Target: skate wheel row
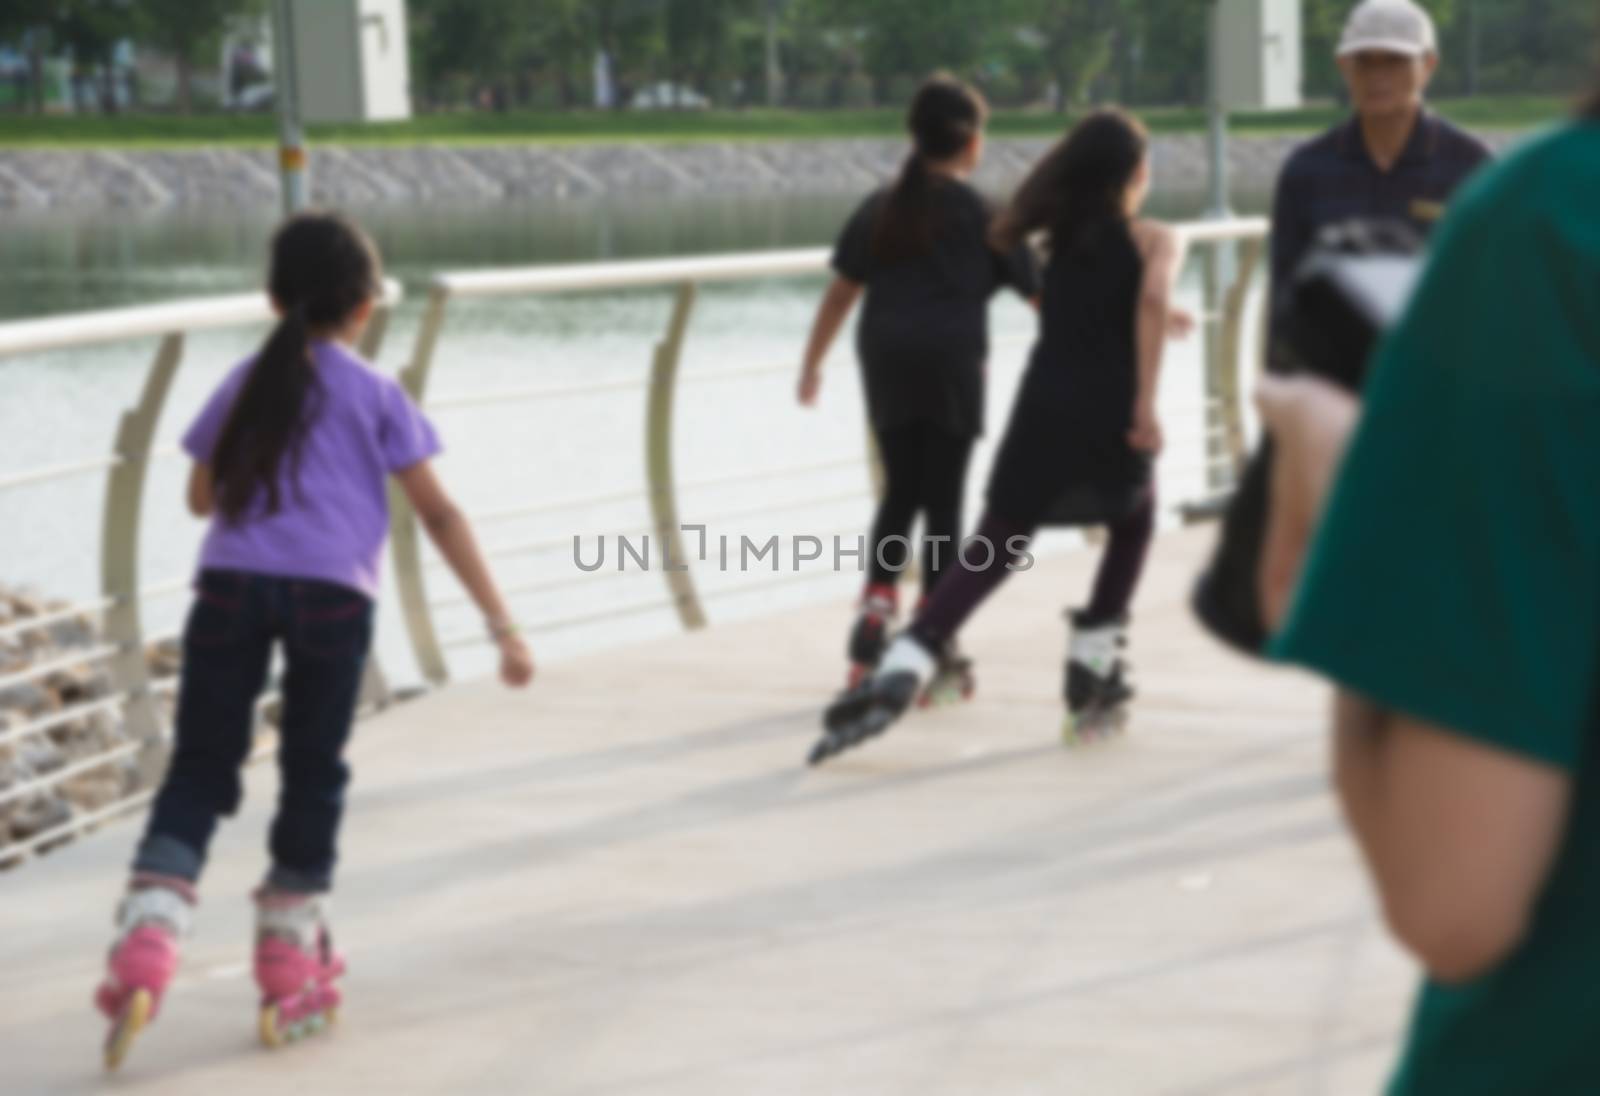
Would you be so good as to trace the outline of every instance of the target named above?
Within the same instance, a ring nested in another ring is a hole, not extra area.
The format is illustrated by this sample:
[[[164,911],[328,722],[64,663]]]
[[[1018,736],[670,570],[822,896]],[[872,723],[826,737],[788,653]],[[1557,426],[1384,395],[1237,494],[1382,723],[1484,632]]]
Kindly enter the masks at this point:
[[[262,1008],[259,1018],[259,1032],[262,1044],[270,1049],[277,1049],[321,1033],[335,1026],[338,1021],[338,1009],[335,1005],[323,1011],[311,1013],[295,1021],[284,1023],[281,1005],[271,1004]]]
[[[104,1050],[104,1062],[108,1070],[117,1070],[126,1057],[138,1035],[149,1022],[154,1006],[154,999],[147,989],[137,989],[131,994],[122,1008],[108,1036]]]
[[[1120,708],[1107,712],[1085,713],[1081,715],[1068,715],[1063,728],[1063,744],[1069,748],[1086,746],[1112,739],[1125,733],[1129,717],[1126,709]]]

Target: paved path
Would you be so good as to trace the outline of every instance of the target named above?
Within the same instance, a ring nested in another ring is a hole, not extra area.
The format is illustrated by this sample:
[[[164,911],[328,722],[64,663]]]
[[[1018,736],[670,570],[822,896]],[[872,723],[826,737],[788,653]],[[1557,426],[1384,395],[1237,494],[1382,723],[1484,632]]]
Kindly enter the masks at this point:
[[[100,1024],[88,1007],[135,824],[124,822],[0,881],[0,1091],[7,1093],[500,1093],[721,1096],[793,1094],[1344,1094],[1374,1092],[1386,1071],[1410,988],[1410,968],[1385,939],[1325,785],[1319,689],[1299,676],[1265,672],[1218,652],[1187,621],[1181,597],[1207,539],[1189,532],[1160,540],[1134,640],[1144,695],[1128,740],[1077,754],[1057,747],[1061,602],[1084,586],[1088,555],[1053,561],[1011,582],[968,633],[982,681],[973,705],[918,716],[877,744],[813,774],[800,765],[835,679],[847,608],[835,604],[554,667],[523,697],[478,684],[453,688],[366,724],[353,751],[357,775],[335,924],[352,963],[344,1025],[331,1037],[273,1054],[255,1046],[246,895],[257,874],[274,773],[254,771],[246,810],[219,838],[196,934],[163,1015],[113,1082],[97,1073]]]

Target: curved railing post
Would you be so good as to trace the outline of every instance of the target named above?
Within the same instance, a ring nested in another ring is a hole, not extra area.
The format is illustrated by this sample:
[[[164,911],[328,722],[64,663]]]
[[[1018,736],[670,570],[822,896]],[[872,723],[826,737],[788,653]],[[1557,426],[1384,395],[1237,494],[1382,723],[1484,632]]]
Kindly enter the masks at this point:
[[[661,567],[685,630],[703,629],[706,622],[684,550],[676,497],[672,444],[677,372],[687,328],[697,296],[697,285],[688,281],[679,287],[665,337],[656,348],[649,386],[646,423],[646,453],[648,488],[655,533],[661,548]]]
[[[1240,476],[1248,455],[1244,425],[1244,379],[1241,373],[1245,310],[1254,277],[1264,255],[1265,242],[1253,236],[1242,243],[1237,274],[1227,293],[1224,306],[1220,347],[1222,358],[1216,373],[1217,389],[1215,394],[1221,406],[1223,442],[1227,455],[1233,459],[1235,480]]]
[[[1224,386],[1225,336],[1223,318],[1224,284],[1228,262],[1227,245],[1220,240],[1207,240],[1202,264],[1204,373],[1205,379],[1206,462],[1205,477],[1206,489],[1213,492],[1224,486],[1217,470],[1217,438],[1226,427],[1226,410],[1219,404]]]
[[[402,611],[419,668],[426,680],[436,686],[445,684],[449,677],[448,667],[433,619],[427,594],[419,523],[404,493],[396,486],[390,485],[392,559]],[[416,341],[412,362],[400,375],[401,384],[419,405],[423,402],[434,357],[449,301],[448,288],[436,284],[432,289]]]
[[[156,426],[183,354],[184,334],[175,332],[162,338],[137,405],[123,415],[114,447],[119,461],[108,474],[101,539],[101,583],[103,596],[112,603],[104,614],[103,631],[107,641],[118,647],[118,653],[107,665],[115,690],[128,694],[124,714],[128,737],[143,744],[137,763],[142,786],[151,786],[160,778],[166,762],[165,735],[152,697],[141,616],[139,552],[143,501]]]
[[[392,317],[393,304],[384,302],[374,309],[359,342],[358,350],[362,357],[370,362],[376,360],[381,352]]]
[[[387,707],[393,695],[379,657],[374,651],[365,663],[358,704],[361,711]],[[381,353],[393,314],[393,302],[382,302],[373,312],[360,340],[358,349],[362,357],[370,362],[375,362]]]

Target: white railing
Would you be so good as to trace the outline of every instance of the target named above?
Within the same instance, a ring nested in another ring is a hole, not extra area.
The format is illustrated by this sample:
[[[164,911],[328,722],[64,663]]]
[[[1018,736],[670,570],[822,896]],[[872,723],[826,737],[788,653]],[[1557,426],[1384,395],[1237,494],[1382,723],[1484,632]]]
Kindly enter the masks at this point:
[[[137,404],[121,417],[109,453],[0,476],[0,493],[98,473],[107,474],[100,534],[100,590],[97,596],[5,624],[0,639],[12,641],[82,617],[100,620],[95,645],[67,651],[0,676],[0,690],[31,683],[66,670],[103,665],[110,680],[110,695],[31,719],[0,734],[0,746],[12,746],[79,720],[121,713],[126,741],[0,791],[0,806],[49,790],[73,778],[136,757],[139,777],[134,793],[89,813],[74,811],[68,820],[11,845],[0,842],[0,863],[73,836],[84,828],[148,801],[149,789],[164,768],[170,734],[159,714],[147,660],[142,611],[145,599],[186,589],[188,582],[175,579],[147,585],[141,581],[139,551],[144,491],[151,463],[162,455],[153,448],[155,428],[182,360],[187,337],[193,333],[263,324],[275,318],[266,296],[258,293],[177,301],[158,305],[72,314],[0,324],[0,358],[155,338],[158,347]],[[364,338],[362,350],[373,356],[380,349],[392,305],[402,297],[401,286],[388,282],[384,300]]]
[[[431,408],[468,408],[627,391],[644,393],[645,474],[640,488],[540,502],[511,501],[472,518],[485,526],[611,502],[649,501],[651,532],[673,560],[687,560],[681,537],[680,492],[863,467],[880,483],[870,444],[865,451],[794,466],[757,468],[679,484],[673,469],[673,432],[680,363],[700,285],[817,276],[827,272],[828,251],[811,249],[750,254],[445,273],[433,279],[410,361],[400,377],[415,399]],[[99,646],[62,657],[63,666],[101,660],[111,674],[111,694],[10,728],[0,735],[2,747],[85,718],[122,712],[131,741],[0,792],[0,805],[137,755],[140,780],[132,795],[11,845],[0,845],[0,862],[45,847],[149,800],[150,786],[164,768],[170,737],[154,702],[173,685],[150,680],[140,611],[145,598],[181,592],[187,581],[141,582],[138,553],[143,491],[150,463],[164,454],[153,447],[154,427],[180,363],[187,333],[263,323],[273,318],[265,298],[249,294],[0,324],[0,357],[154,337],[160,341],[138,404],[122,417],[110,454],[0,476],[0,491],[78,476],[106,474],[105,508],[100,530],[101,589],[94,598],[0,627],[0,641],[82,617],[100,617]],[[674,290],[674,307],[647,374],[635,378],[575,385],[536,385],[431,396],[428,388],[451,305],[461,299],[601,292],[651,287]],[[1206,462],[1213,491],[1229,489],[1245,454],[1241,397],[1245,302],[1263,256],[1268,224],[1259,218],[1180,225],[1184,239],[1206,259]],[[421,671],[435,685],[450,678],[444,651],[481,642],[477,633],[440,638],[434,612],[465,605],[459,596],[430,601],[418,524],[401,495],[393,499],[393,560],[406,626]],[[673,609],[687,630],[705,626],[704,601],[741,591],[699,592],[692,571],[664,569],[666,594],[529,624],[538,632],[627,615]],[[797,372],[790,362],[695,373],[697,383]],[[371,359],[379,354],[389,313],[378,312],[361,349]],[[567,588],[573,579],[513,583],[512,594]],[[0,688],[55,671],[30,667],[0,678]],[[557,541],[551,538],[502,544],[502,552],[533,551]],[[698,517],[709,522],[776,509],[765,505]],[[836,493],[787,505],[836,502],[846,497]],[[401,289],[390,284],[385,303],[398,301]],[[806,581],[809,575],[787,575],[774,584]],[[1199,511],[1206,500],[1179,500]]]

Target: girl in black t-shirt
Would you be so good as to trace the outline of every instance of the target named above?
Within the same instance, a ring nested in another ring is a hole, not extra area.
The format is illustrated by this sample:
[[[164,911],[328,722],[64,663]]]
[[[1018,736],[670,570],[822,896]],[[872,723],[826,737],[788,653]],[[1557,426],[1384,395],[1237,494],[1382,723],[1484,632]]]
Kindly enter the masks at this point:
[[[1130,696],[1122,654],[1128,611],[1156,523],[1152,466],[1163,440],[1155,409],[1161,361],[1168,332],[1185,333],[1192,321],[1171,307],[1171,289],[1182,260],[1181,240],[1168,226],[1138,217],[1150,180],[1146,132],[1136,120],[1118,111],[1100,111],[1085,120],[1039,164],[993,229],[993,242],[1001,248],[1042,233],[1048,253],[1041,298],[1041,329],[992,472],[984,519],[937,592],[887,651],[874,675],[842,696],[827,714],[828,733],[812,756],[813,764],[888,729],[940,669],[942,654],[965,621],[1013,570],[1026,567],[1026,548],[1040,526],[1054,524],[1108,526],[1110,534],[1088,607],[1073,614],[1066,685],[1069,741],[1107,728]]]
[[[868,412],[885,476],[885,489],[870,536],[868,576],[859,619],[849,640],[852,685],[869,673],[884,650],[887,626],[896,612],[898,578],[908,563],[912,522],[923,514],[923,594],[929,596],[947,570],[961,535],[961,514],[969,456],[984,421],[984,370],[988,349],[988,302],[1000,286],[1009,284],[1027,298],[1037,294],[1037,272],[1028,248],[1020,242],[1003,254],[990,247],[991,209],[965,181],[979,163],[987,108],[978,92],[953,79],[935,76],[917,92],[907,120],[915,145],[896,184],[869,196],[844,227],[831,262],[836,276],[823,299],[809,340],[799,390],[800,403],[813,406],[821,389],[821,365],[837,332],[863,292],[866,304],[856,335]]]

